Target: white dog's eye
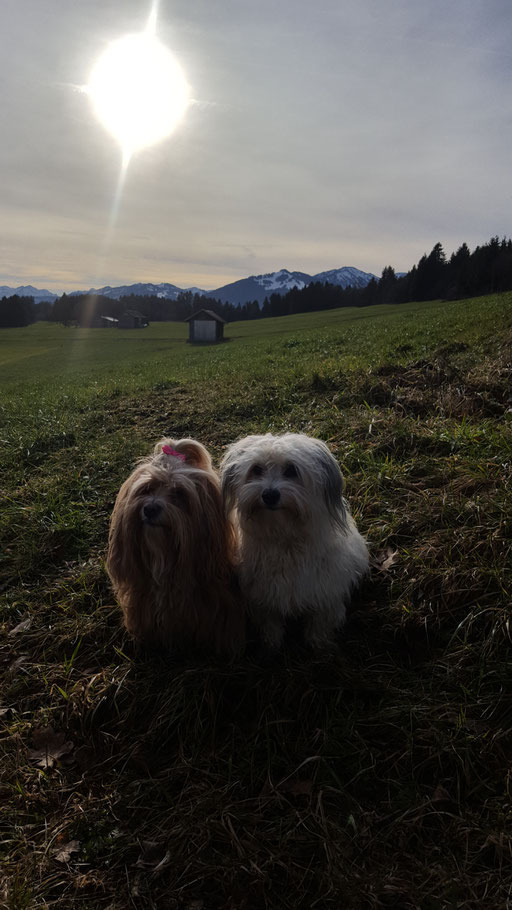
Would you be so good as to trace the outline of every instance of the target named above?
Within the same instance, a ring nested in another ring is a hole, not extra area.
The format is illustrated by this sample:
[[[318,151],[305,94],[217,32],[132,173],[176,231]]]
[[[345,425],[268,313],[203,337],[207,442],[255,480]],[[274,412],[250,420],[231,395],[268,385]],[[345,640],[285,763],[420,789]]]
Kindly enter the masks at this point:
[[[251,475],[259,477],[263,475],[264,473],[264,468],[260,465],[257,464],[252,466],[251,471],[250,470]]]
[[[295,478],[299,477],[297,469],[293,463],[288,463],[285,467],[283,471],[283,476],[289,479],[291,478]]]

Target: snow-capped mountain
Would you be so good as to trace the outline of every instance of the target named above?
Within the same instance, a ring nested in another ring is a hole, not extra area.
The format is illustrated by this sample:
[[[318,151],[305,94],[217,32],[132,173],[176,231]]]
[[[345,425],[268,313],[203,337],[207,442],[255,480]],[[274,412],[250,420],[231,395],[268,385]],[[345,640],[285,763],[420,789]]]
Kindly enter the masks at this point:
[[[261,305],[265,298],[273,294],[284,294],[293,288],[301,289],[313,282],[332,283],[344,288],[350,285],[354,287],[365,287],[374,276],[370,273],[363,272],[353,267],[344,267],[339,269],[319,273],[313,276],[297,271],[291,272],[286,269],[282,269],[276,272],[251,277],[237,281],[212,291],[207,292],[206,296],[237,305],[256,300]]]
[[[36,288],[31,285],[14,288],[7,286],[0,286],[0,298],[5,297],[10,297],[16,295],[23,297],[33,297],[35,304],[44,301],[54,302],[59,295],[57,293],[46,290]]]
[[[184,289],[169,283],[137,283],[132,285],[115,287],[107,286],[97,289],[92,288],[87,291],[75,291],[71,292],[70,296],[78,296],[86,293],[99,295],[113,299],[118,299],[123,296],[135,295],[136,296],[155,296],[162,299],[174,300],[185,290],[201,294],[206,293],[198,288],[190,288]]]
[[[312,276],[306,273],[284,269],[274,272],[253,276],[230,283],[214,290],[206,291],[195,287],[183,289],[172,284],[164,283],[157,284],[143,283],[126,286],[112,287],[108,286],[98,289],[90,289],[88,293],[94,293],[115,299],[132,294],[138,296],[155,296],[165,299],[174,300],[185,290],[227,303],[239,305],[256,300],[261,305],[267,297],[273,294],[285,294],[293,288],[301,289],[313,282],[328,282],[344,287],[365,287],[374,276],[370,273],[363,272],[353,267],[342,267]],[[87,292],[72,292],[73,295]]]
[[[321,272],[314,276],[312,280],[316,282],[329,283],[344,288],[351,286],[355,288],[364,287],[374,278],[377,278],[373,274],[364,272],[354,267],[342,267],[342,268]]]
[[[233,304],[238,305],[257,300],[260,305],[272,294],[285,294],[293,288],[301,289],[313,282],[329,283],[338,285],[343,288],[350,287],[364,287],[376,276],[353,267],[342,267],[313,275],[285,269],[241,279],[211,291],[206,291],[196,287],[182,288],[170,283],[139,283],[114,287],[108,286],[97,289],[70,292],[69,297],[85,294],[95,294],[114,299],[129,295],[142,296],[155,296],[162,299],[174,300],[185,291]],[[4,296],[8,297],[15,294],[33,297],[36,303],[43,301],[53,301],[60,295],[28,285],[14,289],[6,286],[0,287],[0,297]]]
[[[256,276],[255,280],[269,293],[285,293],[294,288],[301,289],[311,282],[311,277],[305,273],[295,271],[290,273],[287,269],[282,269],[277,272]]]
[[[256,300],[261,305],[266,298],[274,293],[283,294],[294,288],[302,289],[312,281],[311,276],[301,272],[291,272],[286,269],[282,269],[276,272],[255,276],[239,280],[206,293],[208,297],[237,305]]]

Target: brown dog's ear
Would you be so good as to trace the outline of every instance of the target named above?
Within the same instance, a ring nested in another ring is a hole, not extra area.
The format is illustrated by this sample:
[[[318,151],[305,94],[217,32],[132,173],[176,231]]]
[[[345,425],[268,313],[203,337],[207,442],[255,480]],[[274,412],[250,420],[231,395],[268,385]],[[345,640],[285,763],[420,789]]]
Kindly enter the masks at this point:
[[[125,506],[130,494],[132,479],[128,478],[121,487],[117,496],[110,522],[106,568],[110,578],[115,588],[127,583],[137,569],[140,562],[140,555],[136,537],[130,533],[130,529],[127,525],[125,518]]]
[[[229,574],[235,558],[236,540],[234,528],[230,521],[225,517],[219,483],[215,477],[209,474],[201,479],[199,495],[201,508],[200,519],[203,540],[200,571],[204,572],[206,578],[226,578]]]
[[[195,440],[188,438],[182,439],[177,441],[169,438],[164,438],[157,443],[154,450],[154,454],[160,454],[168,448],[181,455],[185,456],[185,463],[204,470],[211,470],[212,466],[211,458],[207,450],[202,444]]]

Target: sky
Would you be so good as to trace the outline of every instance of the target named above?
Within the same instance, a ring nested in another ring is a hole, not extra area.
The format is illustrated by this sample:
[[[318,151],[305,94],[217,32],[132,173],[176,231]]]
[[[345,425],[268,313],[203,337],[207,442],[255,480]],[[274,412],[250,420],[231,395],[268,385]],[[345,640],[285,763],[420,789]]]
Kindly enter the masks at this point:
[[[302,0],[160,0],[155,33],[181,63],[191,90],[192,103],[170,137],[132,156],[123,186],[116,222],[108,235],[121,160],[120,148],[94,114],[89,96],[83,91],[95,62],[111,40],[145,29],[152,0],[1,0],[2,50],[0,57],[0,285],[29,284],[58,291],[150,281],[212,289],[241,278],[286,268],[311,273],[349,265],[379,275],[387,264],[405,272],[440,240],[448,255],[466,241],[470,247],[512,233],[512,0]]]

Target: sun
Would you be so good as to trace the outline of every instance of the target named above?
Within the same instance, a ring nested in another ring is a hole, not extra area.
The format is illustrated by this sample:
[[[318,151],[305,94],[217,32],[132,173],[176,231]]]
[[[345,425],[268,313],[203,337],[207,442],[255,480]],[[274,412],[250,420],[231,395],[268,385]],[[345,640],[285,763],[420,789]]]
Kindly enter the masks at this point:
[[[144,32],[127,35],[110,43],[93,68],[86,89],[97,117],[121,145],[124,161],[128,160],[135,151],[160,141],[170,134],[181,119],[190,102],[190,90],[182,69],[171,53],[155,36],[151,27]]]

